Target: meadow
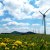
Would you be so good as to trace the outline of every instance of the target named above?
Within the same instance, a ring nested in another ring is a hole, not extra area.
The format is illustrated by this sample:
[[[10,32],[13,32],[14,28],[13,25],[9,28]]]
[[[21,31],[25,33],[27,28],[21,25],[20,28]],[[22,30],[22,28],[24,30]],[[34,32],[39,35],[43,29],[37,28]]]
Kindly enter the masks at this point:
[[[27,34],[22,35],[12,34],[0,34],[0,50],[50,50],[50,35],[38,34],[29,34],[25,35]]]

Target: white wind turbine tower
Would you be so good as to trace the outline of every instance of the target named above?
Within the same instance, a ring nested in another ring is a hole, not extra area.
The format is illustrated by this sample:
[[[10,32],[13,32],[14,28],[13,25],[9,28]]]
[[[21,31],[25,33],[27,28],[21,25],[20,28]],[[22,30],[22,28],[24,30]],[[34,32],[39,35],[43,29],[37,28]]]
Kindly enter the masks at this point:
[[[50,9],[50,8],[44,13],[42,13],[39,11],[41,13],[43,17],[43,21],[44,29],[44,34],[46,34],[46,24],[45,17],[46,19],[46,14]]]

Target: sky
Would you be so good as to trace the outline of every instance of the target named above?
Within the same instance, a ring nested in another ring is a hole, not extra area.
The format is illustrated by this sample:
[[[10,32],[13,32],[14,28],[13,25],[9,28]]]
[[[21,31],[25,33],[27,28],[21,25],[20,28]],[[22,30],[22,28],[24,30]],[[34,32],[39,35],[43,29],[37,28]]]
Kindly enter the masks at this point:
[[[50,0],[0,0],[0,33],[9,33],[13,31],[25,32],[30,31],[38,33],[43,33],[44,31],[43,32],[44,28],[43,30],[43,23],[42,25],[43,19],[42,13],[41,15],[39,11],[42,11],[40,12],[45,13],[50,7]],[[45,20],[46,18],[46,30],[47,34],[50,34],[50,10],[45,14],[46,16]]]

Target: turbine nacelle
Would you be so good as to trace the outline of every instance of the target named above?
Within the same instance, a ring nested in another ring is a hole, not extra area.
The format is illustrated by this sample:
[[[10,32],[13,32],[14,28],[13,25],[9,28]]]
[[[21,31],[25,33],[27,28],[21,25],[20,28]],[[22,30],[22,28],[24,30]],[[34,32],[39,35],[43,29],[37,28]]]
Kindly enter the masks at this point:
[[[44,19],[46,16],[44,13],[43,15]]]

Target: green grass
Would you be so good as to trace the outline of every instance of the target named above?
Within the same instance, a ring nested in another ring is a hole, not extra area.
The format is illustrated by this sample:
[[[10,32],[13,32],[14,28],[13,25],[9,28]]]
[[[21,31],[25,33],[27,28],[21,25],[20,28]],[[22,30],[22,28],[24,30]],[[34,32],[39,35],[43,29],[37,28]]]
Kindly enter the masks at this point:
[[[48,44],[49,43],[48,45],[47,43],[47,47],[48,47],[47,50],[50,50],[50,42],[50,35],[38,34],[28,34],[26,35],[27,34],[23,35],[9,34],[0,34],[0,38],[4,39],[5,38],[9,38],[13,40],[19,40],[19,41],[31,43],[34,42],[38,44],[37,47],[37,48],[42,45],[40,44],[43,44],[43,40],[41,43],[42,38],[44,41],[44,45],[47,40],[47,42]],[[0,42],[4,41],[0,39]],[[40,48],[39,50],[41,50]],[[44,50],[43,48],[42,50]],[[39,49],[37,49],[37,50],[38,50]]]
[[[36,40],[40,41],[42,39],[44,39],[46,41],[50,42],[50,35],[38,34],[32,34],[22,35],[18,35],[14,34],[16,35],[12,34],[0,34],[0,38],[9,38],[17,40],[15,39],[20,40],[24,41],[23,40],[29,41],[27,40],[31,41],[29,40],[34,41],[38,41]]]

